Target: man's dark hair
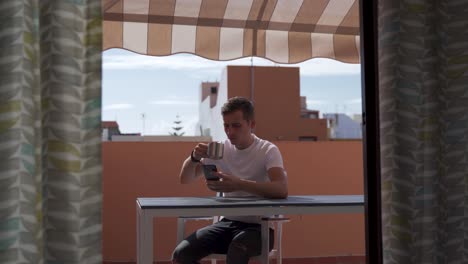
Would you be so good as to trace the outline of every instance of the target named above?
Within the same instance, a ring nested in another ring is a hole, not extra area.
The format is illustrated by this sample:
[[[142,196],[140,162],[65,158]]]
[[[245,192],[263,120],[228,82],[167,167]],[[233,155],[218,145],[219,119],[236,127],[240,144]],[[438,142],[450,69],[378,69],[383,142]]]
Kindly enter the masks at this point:
[[[243,97],[232,97],[224,104],[221,110],[223,116],[231,113],[238,110],[241,110],[243,114],[243,118],[248,121],[254,120],[254,108],[253,103],[249,100]]]

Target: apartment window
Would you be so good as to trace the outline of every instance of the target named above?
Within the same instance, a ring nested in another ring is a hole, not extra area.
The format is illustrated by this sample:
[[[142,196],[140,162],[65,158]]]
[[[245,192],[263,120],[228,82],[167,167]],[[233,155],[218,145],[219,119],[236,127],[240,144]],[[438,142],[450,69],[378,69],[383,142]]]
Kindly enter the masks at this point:
[[[211,89],[211,94],[216,94],[217,92],[217,87],[216,86],[212,86]]]

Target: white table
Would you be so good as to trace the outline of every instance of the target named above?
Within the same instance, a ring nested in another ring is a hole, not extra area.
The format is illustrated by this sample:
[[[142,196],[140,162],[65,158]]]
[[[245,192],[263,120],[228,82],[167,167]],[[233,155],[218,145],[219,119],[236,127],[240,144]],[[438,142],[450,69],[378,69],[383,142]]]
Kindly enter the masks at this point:
[[[216,197],[168,197],[146,198],[137,198],[136,202],[137,208],[137,264],[153,264],[153,218],[158,217],[201,216],[235,216],[258,215],[262,216],[279,214],[286,215],[324,214],[329,213],[364,213],[364,199],[363,195],[317,195],[315,196],[290,196],[286,199],[241,198],[243,199]],[[268,252],[266,244],[261,252]],[[262,235],[269,233],[262,230]]]

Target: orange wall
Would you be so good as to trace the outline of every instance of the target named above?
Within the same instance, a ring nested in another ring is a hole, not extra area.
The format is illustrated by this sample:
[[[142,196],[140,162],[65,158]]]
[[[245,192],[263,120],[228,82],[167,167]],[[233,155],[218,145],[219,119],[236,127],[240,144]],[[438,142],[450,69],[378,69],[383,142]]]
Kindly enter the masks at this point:
[[[312,131],[317,131],[317,133],[314,133],[319,141],[326,140],[328,139],[327,134],[327,120],[325,119],[311,119],[301,118],[300,121],[298,128],[299,134],[299,136],[309,136],[310,134],[303,132]]]
[[[214,195],[214,193],[206,189],[201,179],[194,184],[182,185],[178,183],[178,175],[182,161],[186,158],[196,143],[188,142],[103,142],[103,261],[135,261],[136,251],[135,201],[137,197],[178,196],[199,196]],[[288,174],[290,195],[349,194],[363,194],[362,145],[360,141],[344,141],[300,142],[281,141],[275,142],[282,152]],[[285,258],[294,257],[361,255],[365,255],[364,214],[330,214],[328,215],[315,215],[291,216],[292,221],[284,226],[283,250]],[[155,250],[158,255],[157,260],[168,260],[175,245],[176,229],[176,218],[162,218],[155,221],[155,236],[162,239],[155,240]],[[189,227],[192,231],[204,223],[191,223]]]
[[[254,97],[256,120],[263,120],[256,125],[255,132],[258,136],[268,140],[284,140],[297,141],[299,136],[314,136],[321,140],[327,140],[327,134],[326,121],[323,119],[311,119],[307,120],[300,118],[300,83],[299,68],[295,67],[254,67]],[[235,96],[242,96],[247,98],[251,98],[251,67],[241,66],[227,66],[228,90],[228,98]]]

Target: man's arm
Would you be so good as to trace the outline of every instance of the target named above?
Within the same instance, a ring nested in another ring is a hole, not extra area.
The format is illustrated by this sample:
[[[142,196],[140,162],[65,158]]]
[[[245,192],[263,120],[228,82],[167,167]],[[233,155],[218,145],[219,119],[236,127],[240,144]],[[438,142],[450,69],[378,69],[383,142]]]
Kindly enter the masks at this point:
[[[287,178],[285,174],[284,169],[279,167],[273,167],[268,170],[268,175],[270,179],[270,182],[257,182],[246,180],[240,180],[240,189],[247,192],[258,195],[268,198],[278,198],[282,199],[287,198],[288,194],[288,185]]]
[[[192,161],[192,158],[189,156],[184,162],[181,169],[179,177],[182,184],[193,182],[195,179],[202,175],[201,163]],[[201,143],[199,143],[194,149],[191,155],[193,155],[193,158],[197,160],[201,160],[201,158],[207,157],[207,144]]]
[[[280,167],[273,167],[268,170],[268,175],[270,179],[270,182],[256,182],[244,179],[238,178],[238,177],[222,173],[214,173],[218,176],[224,180],[220,181],[207,181],[208,188],[214,191],[221,192],[244,191],[253,194],[268,198],[274,199],[279,198],[277,199],[287,198],[288,194],[288,185],[287,178],[285,174],[284,169]]]
[[[192,182],[201,175],[202,170],[201,169],[201,164],[198,162],[193,162],[189,156],[183,163],[179,177],[180,179],[180,183],[184,184]]]

